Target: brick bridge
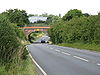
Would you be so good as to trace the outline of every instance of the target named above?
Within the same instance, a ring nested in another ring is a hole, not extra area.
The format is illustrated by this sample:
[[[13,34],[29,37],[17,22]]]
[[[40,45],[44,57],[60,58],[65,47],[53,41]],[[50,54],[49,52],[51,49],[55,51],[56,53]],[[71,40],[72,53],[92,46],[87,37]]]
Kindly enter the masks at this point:
[[[51,27],[21,27],[24,31],[25,35],[29,35],[31,33],[37,31],[46,31]]]

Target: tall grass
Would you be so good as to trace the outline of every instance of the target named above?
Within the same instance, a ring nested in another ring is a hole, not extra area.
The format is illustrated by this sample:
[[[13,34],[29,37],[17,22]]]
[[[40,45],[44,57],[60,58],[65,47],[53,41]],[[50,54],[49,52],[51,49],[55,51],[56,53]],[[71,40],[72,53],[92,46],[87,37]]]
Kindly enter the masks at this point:
[[[8,72],[5,68],[5,66],[0,65],[0,75],[38,75],[38,74],[32,61],[29,56],[27,59],[22,61],[18,64],[16,66],[13,64],[12,63],[13,67],[12,65],[13,68],[8,70]]]

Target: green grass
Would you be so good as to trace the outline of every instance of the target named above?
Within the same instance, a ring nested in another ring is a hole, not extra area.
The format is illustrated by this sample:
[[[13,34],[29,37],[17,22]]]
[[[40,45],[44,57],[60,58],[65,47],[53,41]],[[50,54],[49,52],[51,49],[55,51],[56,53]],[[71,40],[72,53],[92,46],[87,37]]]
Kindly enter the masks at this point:
[[[15,67],[11,69],[8,71],[6,71],[4,66],[0,66],[0,75],[38,75],[38,74],[36,70],[36,66],[35,66],[29,56],[28,59],[20,62],[20,64],[19,64]]]
[[[41,37],[46,33],[42,32],[37,32],[39,33],[35,32],[31,34],[32,35],[30,36],[35,38],[30,40],[34,41],[33,42],[40,38]]]
[[[68,43],[64,43],[60,44],[57,45],[61,46],[70,47],[74,48],[83,49],[94,51],[96,51],[100,52],[100,43],[99,45],[93,44],[89,44],[77,43],[70,44]]]

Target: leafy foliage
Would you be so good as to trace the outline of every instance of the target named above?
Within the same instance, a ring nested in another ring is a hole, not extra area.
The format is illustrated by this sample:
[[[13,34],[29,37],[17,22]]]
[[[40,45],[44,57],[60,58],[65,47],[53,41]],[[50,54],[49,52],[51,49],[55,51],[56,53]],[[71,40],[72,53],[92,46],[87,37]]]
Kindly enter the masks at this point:
[[[19,61],[23,56],[24,51],[25,53],[25,48],[23,44],[20,42],[23,40],[25,40],[25,37],[22,31],[18,29],[15,25],[16,24],[11,24],[8,18],[5,17],[7,16],[0,14],[0,64],[3,64],[9,66],[8,64],[15,63],[15,64],[19,62]]]
[[[68,21],[72,19],[74,17],[78,17],[82,16],[82,14],[81,10],[74,9],[69,11],[68,10],[68,14],[67,12],[63,17],[63,20]]]
[[[60,17],[58,16],[52,15],[48,15],[47,18],[46,23],[47,25],[51,25],[57,21],[61,20],[60,19]]]
[[[11,23],[15,23],[19,26],[24,26],[24,25],[29,23],[28,17],[26,11],[24,10],[12,9],[10,9],[6,11],[1,14],[5,14]]]
[[[58,43],[56,44],[61,43],[73,43],[78,42],[87,43],[91,43],[100,44],[100,17],[99,13],[98,15],[85,16],[81,16],[82,14],[81,12],[75,9],[76,10],[72,10],[66,14],[64,15],[66,16],[70,15],[73,17],[69,19],[71,20],[67,20],[67,17],[65,21],[63,16],[62,20],[60,20],[57,22],[53,23],[51,28],[50,28],[48,32],[50,37],[51,37],[51,39],[53,43]],[[77,13],[79,14],[74,14]],[[76,17],[77,16],[79,17]]]

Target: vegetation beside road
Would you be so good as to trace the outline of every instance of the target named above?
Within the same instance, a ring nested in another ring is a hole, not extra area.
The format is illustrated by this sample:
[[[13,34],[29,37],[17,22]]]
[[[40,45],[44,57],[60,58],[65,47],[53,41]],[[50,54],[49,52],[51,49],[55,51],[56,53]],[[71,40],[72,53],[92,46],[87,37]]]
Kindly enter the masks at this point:
[[[38,74],[35,68],[37,67],[35,66],[34,66],[33,62],[29,56],[26,60],[22,60],[21,62],[11,69],[9,71],[5,70],[5,66],[0,65],[0,75],[38,75]],[[14,65],[13,63],[12,65]]]
[[[97,14],[99,15],[91,15],[87,13],[82,13],[82,11],[77,9],[75,9],[68,11],[62,18],[58,18],[60,19],[56,21],[51,23],[51,27],[48,32],[52,42],[54,43],[52,44],[58,44],[66,46],[74,47],[78,48],[87,49],[93,50],[100,51],[100,46],[99,48],[100,44],[100,13]]]
[[[33,70],[36,68],[33,67],[32,69],[32,65],[34,64],[30,63],[31,60],[28,57],[28,51],[27,51],[25,46],[27,42],[26,39],[26,38],[22,30],[18,28],[19,25],[23,26],[23,24],[28,24],[28,19],[26,11],[22,10],[15,9],[12,9],[8,10],[2,13],[0,13],[0,75],[38,75],[35,72],[37,71]],[[34,71],[34,74],[33,72]]]

